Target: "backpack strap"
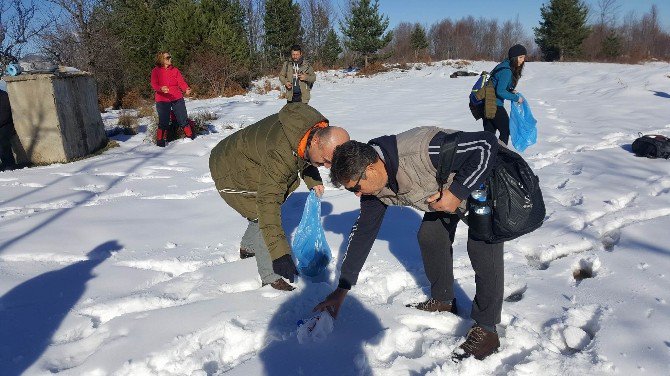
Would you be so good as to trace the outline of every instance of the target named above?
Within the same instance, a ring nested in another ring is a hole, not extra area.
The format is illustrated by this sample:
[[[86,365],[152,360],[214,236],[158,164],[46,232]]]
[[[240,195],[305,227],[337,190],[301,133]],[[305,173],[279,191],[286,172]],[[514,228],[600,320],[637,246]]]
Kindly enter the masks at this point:
[[[451,169],[461,131],[445,135],[444,141],[440,148],[439,155],[439,159],[436,177],[439,187],[439,191],[440,195],[438,200],[442,198],[443,186],[447,181],[451,172]]]

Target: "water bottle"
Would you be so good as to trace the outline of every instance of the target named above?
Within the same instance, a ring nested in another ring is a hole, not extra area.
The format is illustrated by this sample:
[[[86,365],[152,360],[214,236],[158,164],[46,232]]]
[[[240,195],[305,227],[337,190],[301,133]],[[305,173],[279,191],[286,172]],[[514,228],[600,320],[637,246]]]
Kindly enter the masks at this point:
[[[471,234],[476,240],[487,240],[491,238],[492,234],[492,223],[491,208],[488,202],[486,186],[482,184],[470,194],[469,207],[468,223]]]

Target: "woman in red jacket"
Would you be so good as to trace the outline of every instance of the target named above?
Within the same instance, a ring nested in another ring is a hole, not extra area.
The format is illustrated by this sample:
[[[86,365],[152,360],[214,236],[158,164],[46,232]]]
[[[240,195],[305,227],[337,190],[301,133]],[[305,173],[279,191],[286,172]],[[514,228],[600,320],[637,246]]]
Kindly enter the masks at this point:
[[[186,96],[190,96],[191,90],[178,69],[172,65],[171,55],[168,52],[162,51],[156,54],[155,66],[151,73],[151,86],[155,93],[156,107],[159,119],[156,137],[157,142],[157,146],[162,147],[166,145],[167,132],[170,122],[170,113],[173,112],[179,126],[183,128],[184,134],[189,138],[193,139],[195,135],[192,128],[189,124],[185,105],[183,92]]]

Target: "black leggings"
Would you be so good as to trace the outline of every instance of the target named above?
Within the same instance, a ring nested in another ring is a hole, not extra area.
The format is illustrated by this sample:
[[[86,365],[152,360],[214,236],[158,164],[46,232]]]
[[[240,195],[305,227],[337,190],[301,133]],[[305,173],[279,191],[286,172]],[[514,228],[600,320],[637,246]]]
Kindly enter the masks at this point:
[[[493,119],[489,119],[483,118],[483,124],[484,130],[495,134],[496,130],[500,132],[499,139],[501,141],[507,145],[509,140],[510,133],[509,122],[509,117],[506,110],[503,106],[497,106],[495,117]]]
[[[182,127],[186,126],[188,123],[187,110],[186,112],[185,102],[183,98],[178,99],[178,100],[170,102],[156,102],[156,107],[159,119],[158,129],[168,130],[170,123],[170,111],[173,111],[179,126]]]

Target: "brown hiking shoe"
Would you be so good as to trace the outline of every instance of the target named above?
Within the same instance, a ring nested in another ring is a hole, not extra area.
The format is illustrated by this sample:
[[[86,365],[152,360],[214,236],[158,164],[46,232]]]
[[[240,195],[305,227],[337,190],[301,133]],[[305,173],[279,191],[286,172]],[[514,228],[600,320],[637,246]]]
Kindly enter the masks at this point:
[[[451,304],[431,298],[424,302],[411,304],[407,304],[406,307],[409,307],[430,312],[449,312],[457,315],[457,308],[455,302],[455,297],[452,301]]]
[[[271,283],[270,282],[271,287],[277,290],[286,291],[292,291],[296,288],[295,287],[291,285],[282,278],[280,278],[275,281]],[[267,285],[267,283],[266,283],[261,286],[263,286]]]
[[[250,258],[255,256],[255,253],[246,249],[242,248],[240,248],[240,258],[243,259]]]
[[[475,325],[469,331],[465,342],[460,345],[452,354],[452,360],[457,361],[473,356],[478,360],[482,360],[497,351],[500,345],[498,334],[495,332],[490,332],[479,326]]]

